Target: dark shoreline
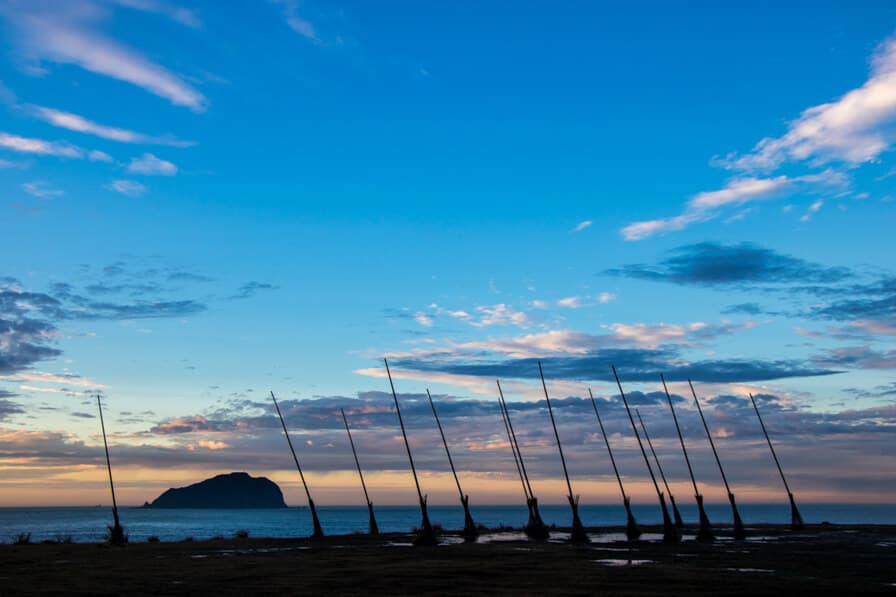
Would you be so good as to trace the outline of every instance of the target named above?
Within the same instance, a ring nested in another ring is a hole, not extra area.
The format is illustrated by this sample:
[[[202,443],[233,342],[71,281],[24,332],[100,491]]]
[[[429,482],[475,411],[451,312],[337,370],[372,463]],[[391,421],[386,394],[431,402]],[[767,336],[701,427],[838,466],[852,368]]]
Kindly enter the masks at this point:
[[[751,540],[731,541],[729,528],[717,528],[720,540],[710,545],[689,540],[674,546],[657,541],[599,541],[622,528],[588,529],[595,541],[585,546],[562,541],[537,543],[519,539],[519,532],[498,531],[487,543],[463,543],[457,533],[445,532],[438,547],[410,547],[411,533],[391,533],[373,537],[361,534],[326,537],[322,540],[256,538],[128,544],[125,548],[99,544],[0,545],[0,592],[4,595],[55,594],[316,594],[324,593],[461,594],[469,593],[658,595],[679,594],[709,595],[892,594],[896,589],[896,525],[811,525],[797,533],[782,525],[750,525]],[[661,527],[645,526],[645,533],[661,534]]]

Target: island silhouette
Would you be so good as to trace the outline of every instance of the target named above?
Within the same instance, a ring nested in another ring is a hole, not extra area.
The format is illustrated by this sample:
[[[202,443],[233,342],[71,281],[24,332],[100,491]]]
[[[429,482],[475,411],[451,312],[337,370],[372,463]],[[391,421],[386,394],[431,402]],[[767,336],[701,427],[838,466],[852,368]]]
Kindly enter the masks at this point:
[[[170,488],[150,503],[145,503],[143,507],[160,508],[197,508],[220,509],[281,508],[287,507],[281,490],[277,484],[265,477],[253,477],[245,472],[233,472],[228,474],[222,474],[185,487]]]

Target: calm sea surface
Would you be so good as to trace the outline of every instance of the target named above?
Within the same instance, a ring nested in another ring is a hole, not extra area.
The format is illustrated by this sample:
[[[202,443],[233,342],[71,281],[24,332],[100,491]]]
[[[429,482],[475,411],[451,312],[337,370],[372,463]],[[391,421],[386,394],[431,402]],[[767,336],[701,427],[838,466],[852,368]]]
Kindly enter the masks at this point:
[[[217,536],[231,537],[236,531],[245,529],[254,537],[286,537],[307,536],[312,532],[308,508],[225,510],[179,509],[150,509],[125,507],[120,509],[121,522],[132,541],[144,541],[153,534],[165,542],[187,538],[205,539]],[[106,525],[111,524],[110,508],[105,507],[49,508],[0,508],[0,542],[11,542],[19,533],[31,533],[33,542],[71,537],[75,542],[98,542],[104,539]],[[896,524],[896,505],[801,504],[800,509],[807,523],[829,522],[847,524]],[[346,534],[367,529],[368,515],[366,507],[317,506],[325,534]],[[527,520],[527,511],[524,505],[496,506],[473,506],[471,510],[476,522],[491,527],[502,525],[521,527]],[[420,523],[419,507],[383,506],[374,508],[381,531],[406,532]],[[739,509],[745,524],[789,522],[789,505],[783,504],[742,504]],[[619,505],[581,505],[580,514],[585,526],[624,525],[624,509]],[[449,530],[463,527],[463,512],[459,506],[429,506],[430,520]],[[571,522],[567,505],[541,505],[540,510],[545,523],[566,526]],[[632,505],[637,521],[647,524],[661,523],[660,507],[654,505]],[[720,525],[731,524],[731,511],[727,504],[707,505],[707,512],[712,522]],[[688,523],[697,521],[697,508],[679,504],[683,517]]]

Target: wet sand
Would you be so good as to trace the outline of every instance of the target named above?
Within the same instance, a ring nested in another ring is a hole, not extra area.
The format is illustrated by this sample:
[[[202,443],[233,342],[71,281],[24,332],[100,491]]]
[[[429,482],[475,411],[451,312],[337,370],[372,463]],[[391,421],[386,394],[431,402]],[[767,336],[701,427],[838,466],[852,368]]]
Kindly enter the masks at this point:
[[[817,595],[896,594],[896,526],[857,526],[823,525],[796,532],[773,526],[749,527],[750,539],[732,542],[721,528],[717,542],[706,545],[689,540],[673,546],[652,539],[660,529],[645,529],[647,539],[628,544],[615,529],[591,529],[592,544],[574,546],[561,540],[540,544],[526,541],[520,533],[486,533],[478,543],[463,543],[460,538],[447,532],[437,547],[412,547],[410,534],[393,534],[371,537],[360,535],[329,537],[314,543],[307,539],[231,539],[161,543],[133,543],[123,547],[89,544],[0,545],[0,595],[233,594],[481,594],[726,595]]]

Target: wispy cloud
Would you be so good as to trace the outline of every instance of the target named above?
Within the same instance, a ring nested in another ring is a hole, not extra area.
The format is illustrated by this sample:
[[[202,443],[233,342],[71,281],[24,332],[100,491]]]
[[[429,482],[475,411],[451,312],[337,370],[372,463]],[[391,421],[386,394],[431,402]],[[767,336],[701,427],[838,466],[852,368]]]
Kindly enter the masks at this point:
[[[179,6],[162,0],[111,0],[117,4],[145,12],[158,14],[166,17],[177,23],[193,28],[200,28],[204,25],[197,11]]]
[[[133,197],[144,194],[148,189],[146,186],[136,181],[124,179],[117,179],[105,186],[108,189],[121,194]]]
[[[172,176],[178,172],[177,166],[170,162],[159,158],[153,154],[149,153],[145,153],[138,158],[132,158],[127,170],[131,174],[153,175]]]
[[[82,4],[52,3],[13,0],[0,10],[0,14],[14,22],[24,53],[34,59],[64,64],[72,64],[94,73],[135,85],[178,106],[184,106],[196,111],[204,110],[208,100],[181,77],[136,52],[99,32],[96,26],[106,13],[93,3]],[[160,5],[160,2],[135,2],[131,4]]]
[[[835,101],[810,107],[789,125],[787,133],[778,138],[768,137],[758,142],[751,152],[741,156],[730,154],[717,162],[727,168],[741,170],[773,170],[788,161],[808,161],[817,165],[839,160],[853,165],[874,160],[882,153],[891,147],[896,136],[891,125],[896,121],[896,38],[891,38],[882,43],[873,57],[871,73],[863,85],[848,92]]]
[[[590,220],[586,220],[577,224],[572,230],[572,232],[579,232],[584,230],[592,225],[594,223]]]
[[[79,115],[41,106],[33,106],[31,111],[36,117],[54,126],[81,133],[88,134],[114,141],[126,143],[164,145],[179,147],[188,147],[196,144],[194,142],[181,140],[171,136],[153,136],[121,128],[108,126],[97,123]]]
[[[236,300],[251,298],[261,291],[275,290],[277,287],[269,283],[265,283],[256,281],[250,281],[239,287],[235,293],[228,298]]]
[[[709,221],[718,217],[721,208],[729,206],[738,206],[753,202],[772,199],[798,189],[817,192],[833,187],[844,187],[848,181],[845,176],[832,170],[827,170],[821,173],[792,177],[782,175],[771,178],[742,177],[729,180],[724,187],[718,190],[702,192],[696,195],[687,203],[683,212],[677,216],[665,218],[635,222],[624,227],[620,232],[625,240],[641,240],[658,233],[681,230],[694,223]]]
[[[22,188],[29,194],[38,198],[47,198],[60,196],[64,195],[64,191],[50,187],[45,181],[32,181],[34,182],[23,183]]]
[[[84,158],[84,150],[79,147],[64,142],[48,141],[34,138],[30,138],[9,134],[4,132],[0,132],[0,147],[22,153],[80,159]]]
[[[281,7],[286,23],[292,30],[315,43],[320,43],[314,26],[310,21],[299,14],[299,4],[297,0],[271,0]]]
[[[89,160],[95,162],[102,162],[109,163],[115,160],[108,154],[102,151],[98,150],[93,150],[89,152],[88,157]]]

